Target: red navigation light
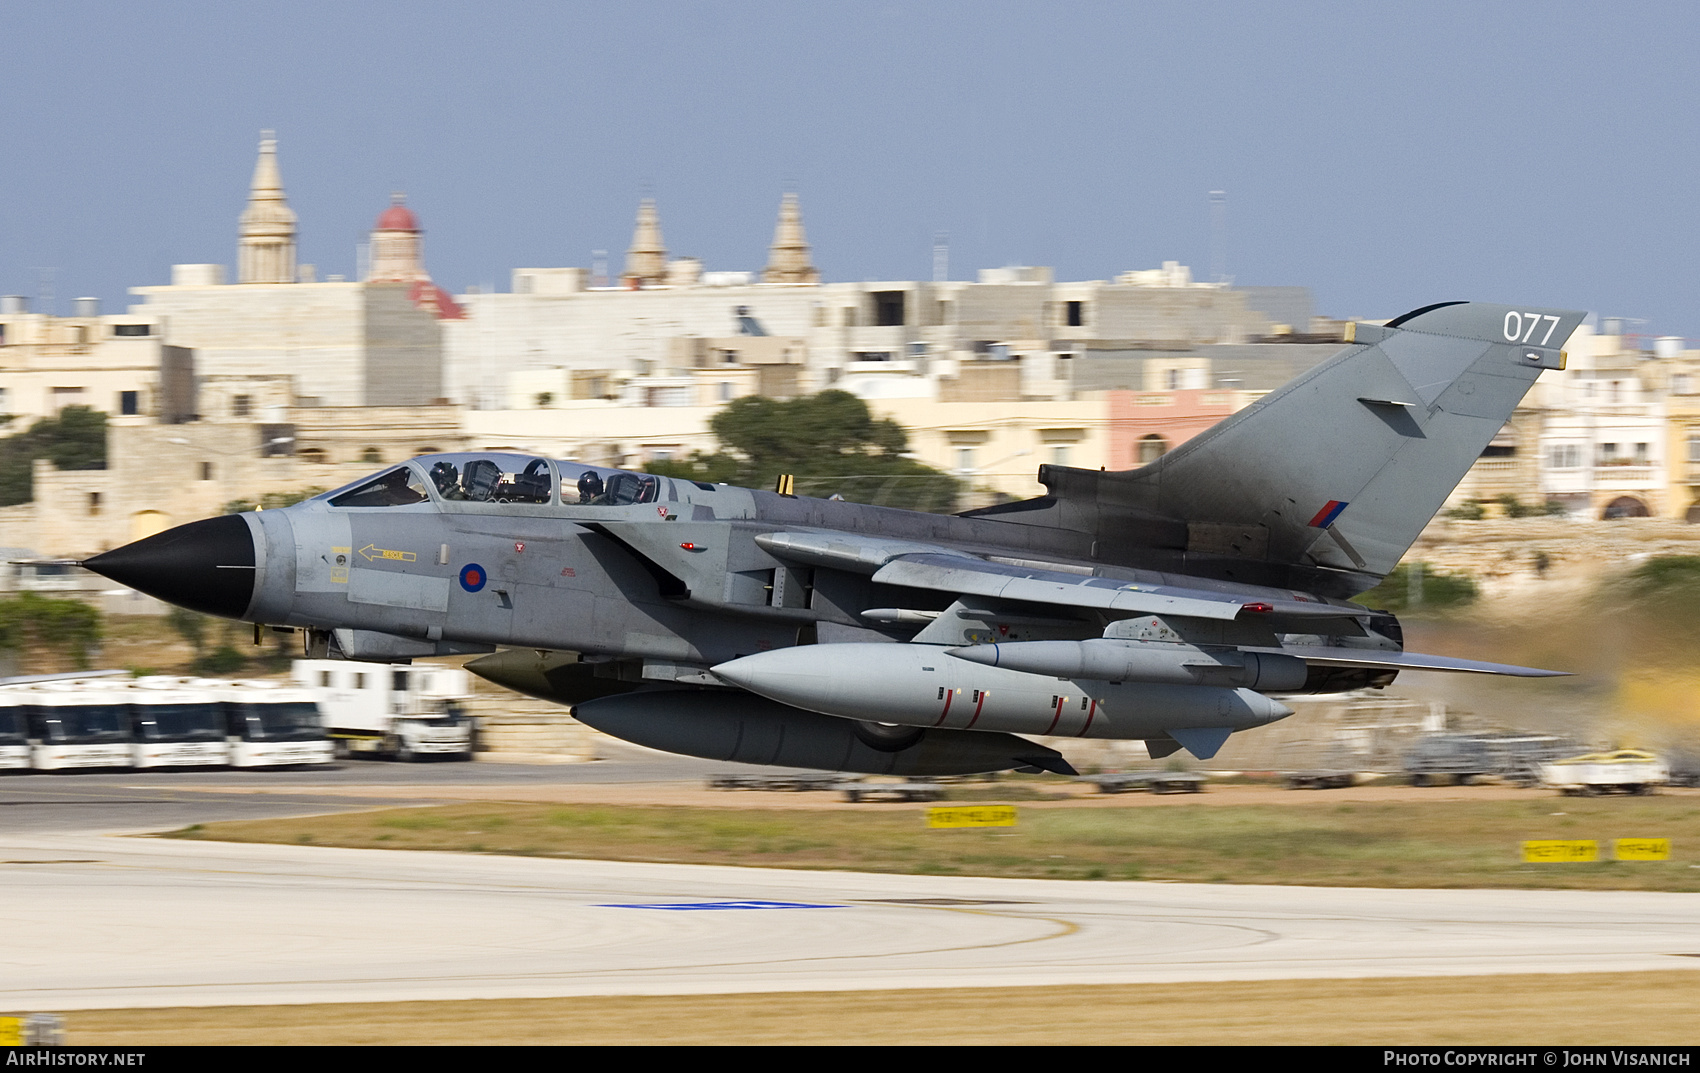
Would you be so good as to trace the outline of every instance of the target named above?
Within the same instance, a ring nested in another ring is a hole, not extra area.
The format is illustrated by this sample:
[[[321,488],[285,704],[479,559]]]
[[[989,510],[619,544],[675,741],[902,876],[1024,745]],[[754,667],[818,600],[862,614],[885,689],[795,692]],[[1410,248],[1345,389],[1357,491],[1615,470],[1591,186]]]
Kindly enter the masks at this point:
[[[702,550],[699,546],[692,542],[684,542],[679,545],[682,550],[693,551]]]
[[[1275,611],[1271,604],[1263,602],[1255,602],[1242,605],[1241,611],[1255,613],[1269,613]]]

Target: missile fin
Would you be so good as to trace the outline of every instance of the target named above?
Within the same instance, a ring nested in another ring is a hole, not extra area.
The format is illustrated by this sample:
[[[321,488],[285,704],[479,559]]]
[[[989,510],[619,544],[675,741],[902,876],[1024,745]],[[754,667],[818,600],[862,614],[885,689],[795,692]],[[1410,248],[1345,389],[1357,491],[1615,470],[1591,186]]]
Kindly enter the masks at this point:
[[[1212,758],[1226,741],[1232,731],[1226,727],[1213,728],[1179,728],[1168,730],[1169,735],[1196,758],[1203,760]]]

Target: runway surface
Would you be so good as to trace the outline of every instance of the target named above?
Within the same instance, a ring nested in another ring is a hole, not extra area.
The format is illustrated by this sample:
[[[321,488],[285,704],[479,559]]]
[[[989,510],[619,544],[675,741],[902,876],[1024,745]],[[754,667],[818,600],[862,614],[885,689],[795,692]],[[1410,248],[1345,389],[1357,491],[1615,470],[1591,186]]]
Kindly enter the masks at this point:
[[[0,953],[0,1009],[31,1010],[264,1003],[977,986],[1700,968],[1700,915],[1693,895],[1631,892],[1401,891],[898,876],[168,841],[80,834],[0,838],[0,911],[9,935]]]
[[[1693,894],[1551,891],[1383,890],[901,876],[161,840],[135,835],[210,820],[300,814],[432,799],[432,787],[481,782],[517,789],[551,783],[701,784],[703,764],[639,759],[619,763],[540,768],[515,765],[345,765],[331,772],[114,773],[0,778],[0,917],[9,925],[0,952],[0,1011],[267,1003],[865,989],[1700,968],[1700,902]],[[380,797],[337,796],[351,786]]]

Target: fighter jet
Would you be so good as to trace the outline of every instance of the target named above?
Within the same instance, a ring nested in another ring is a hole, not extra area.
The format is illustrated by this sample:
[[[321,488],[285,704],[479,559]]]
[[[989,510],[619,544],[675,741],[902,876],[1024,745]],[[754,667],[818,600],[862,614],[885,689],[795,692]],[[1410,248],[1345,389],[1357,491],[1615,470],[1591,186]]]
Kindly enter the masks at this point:
[[[787,477],[769,492],[496,451],[421,456],[292,507],[199,520],[91,558],[85,565],[115,581],[196,611],[304,633],[308,655],[402,662],[416,657],[485,653],[469,669],[512,689],[571,706],[577,719],[625,740],[696,757],[841,771],[917,775],[1015,770],[1071,771],[1060,753],[1026,735],[1143,740],[1152,755],[1213,756],[1228,737],[1290,715],[1280,696],[1386,686],[1404,669],[1537,676],[1556,672],[1406,653],[1395,616],[1350,602],[1391,571],[1544,369],[1564,368],[1563,347],[1582,312],[1454,302],[1423,307],[1383,325],[1351,324],[1341,353],[1148,465],[1121,473],[1042,465],[1043,497],[944,516],[796,496]]]

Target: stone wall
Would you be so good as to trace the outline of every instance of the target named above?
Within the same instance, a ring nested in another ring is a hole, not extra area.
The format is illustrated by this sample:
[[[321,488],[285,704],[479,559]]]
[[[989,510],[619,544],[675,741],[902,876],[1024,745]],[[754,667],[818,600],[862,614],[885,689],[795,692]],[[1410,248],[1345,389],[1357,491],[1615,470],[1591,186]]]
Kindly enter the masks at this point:
[[[503,691],[475,694],[467,703],[468,712],[479,720],[478,753],[493,760],[551,763],[587,762],[604,758],[609,738],[571,718],[564,707]]]
[[[442,328],[433,313],[416,307],[409,298],[411,284],[370,284],[365,286],[365,350],[363,406],[424,406],[444,398]]]
[[[1405,562],[1422,561],[1443,572],[1470,574],[1488,597],[1502,595],[1547,581],[1592,580],[1651,556],[1700,555],[1700,525],[1666,519],[1576,520],[1560,517],[1466,521],[1443,518],[1433,520],[1404,557]]]

